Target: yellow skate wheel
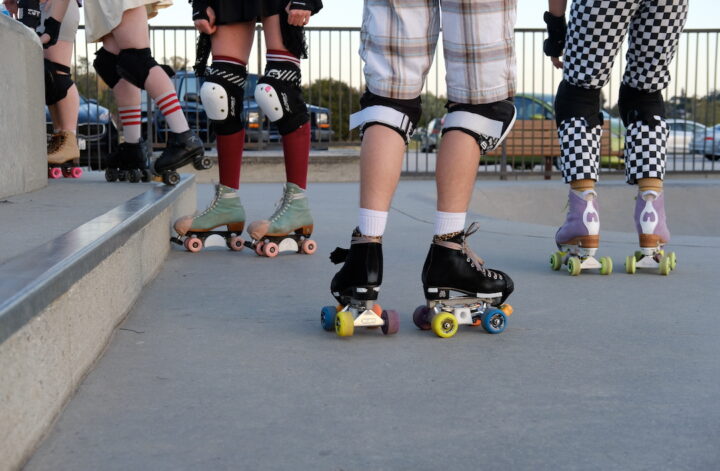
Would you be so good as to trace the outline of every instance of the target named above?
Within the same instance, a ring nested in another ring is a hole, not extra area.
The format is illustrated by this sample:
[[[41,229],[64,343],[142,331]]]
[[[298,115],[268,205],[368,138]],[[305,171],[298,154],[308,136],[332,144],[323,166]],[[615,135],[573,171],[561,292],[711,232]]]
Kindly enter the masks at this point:
[[[335,321],[335,329],[338,336],[343,337],[352,336],[354,331],[354,319],[352,313],[346,311],[338,312]]]
[[[626,257],[625,266],[626,272],[629,274],[634,274],[636,271],[636,257],[634,256],[628,256]]]
[[[499,309],[504,312],[506,316],[511,316],[514,311],[513,307],[511,305],[507,304],[503,304],[499,306]]]
[[[670,274],[672,264],[671,262],[671,258],[668,256],[663,255],[659,263],[659,274],[666,276]]]
[[[552,270],[557,271],[561,268],[562,264],[563,254],[562,252],[557,251],[551,255],[550,259],[550,263]]]
[[[600,268],[600,274],[605,275],[610,275],[612,272],[613,266],[612,259],[609,257],[601,257],[600,260],[601,267]]]
[[[670,265],[671,270],[676,270],[677,260],[675,252],[670,252],[668,255],[670,259],[670,261],[671,267]]]
[[[572,276],[576,276],[580,274],[581,270],[581,260],[577,257],[571,257],[568,261],[568,273]]]
[[[442,338],[449,338],[455,335],[458,329],[458,324],[457,320],[453,314],[446,312],[441,312],[433,317],[431,324],[431,328],[436,335]]]

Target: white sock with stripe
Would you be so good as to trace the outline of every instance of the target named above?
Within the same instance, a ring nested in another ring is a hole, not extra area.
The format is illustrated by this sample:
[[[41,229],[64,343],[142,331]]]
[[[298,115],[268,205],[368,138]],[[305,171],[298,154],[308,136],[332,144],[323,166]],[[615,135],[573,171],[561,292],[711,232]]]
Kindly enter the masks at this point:
[[[174,133],[181,133],[190,129],[185,118],[175,91],[173,90],[161,95],[155,100],[156,104],[164,116],[170,129]]]
[[[141,110],[139,105],[135,106],[131,106],[118,107],[118,111],[122,126],[124,139],[126,143],[139,143],[141,136]]]

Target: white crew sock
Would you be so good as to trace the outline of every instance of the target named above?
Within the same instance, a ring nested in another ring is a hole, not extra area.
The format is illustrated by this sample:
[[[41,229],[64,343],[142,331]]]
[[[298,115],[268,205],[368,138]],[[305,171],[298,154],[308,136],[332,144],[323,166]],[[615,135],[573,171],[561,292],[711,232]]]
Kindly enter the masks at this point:
[[[368,236],[378,237],[384,234],[388,216],[388,212],[384,211],[379,211],[368,209],[360,208],[359,213],[359,222],[358,226],[361,234]]]
[[[435,235],[442,235],[456,232],[463,231],[465,227],[466,217],[467,212],[457,213],[436,211],[435,220]]]

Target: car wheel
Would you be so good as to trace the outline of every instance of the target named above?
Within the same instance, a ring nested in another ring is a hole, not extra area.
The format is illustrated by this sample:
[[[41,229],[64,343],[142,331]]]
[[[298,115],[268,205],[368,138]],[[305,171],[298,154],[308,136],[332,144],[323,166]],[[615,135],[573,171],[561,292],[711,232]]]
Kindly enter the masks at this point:
[[[715,161],[720,159],[720,155],[706,154],[705,153],[705,158],[709,159],[707,160]]]

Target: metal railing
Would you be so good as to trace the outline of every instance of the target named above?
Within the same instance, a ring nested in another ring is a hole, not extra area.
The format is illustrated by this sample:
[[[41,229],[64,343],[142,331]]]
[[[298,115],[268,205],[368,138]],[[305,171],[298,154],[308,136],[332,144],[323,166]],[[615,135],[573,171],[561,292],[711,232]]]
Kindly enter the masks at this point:
[[[720,29],[708,30],[687,30],[682,34],[675,59],[671,67],[673,81],[664,92],[671,131],[667,167],[668,172],[720,172],[720,147],[712,133],[698,145],[692,146],[693,132],[684,129],[697,125],[716,125],[720,120],[720,101],[718,47],[720,43]],[[561,71],[554,69],[541,50],[546,31],[539,29],[517,29],[516,33],[518,121],[503,149],[483,158],[478,172],[504,178],[515,175],[536,174],[549,175],[556,172],[559,152],[552,108],[555,91],[562,77]],[[348,130],[348,116],[359,109],[359,99],[365,87],[361,60],[357,52],[360,44],[359,28],[323,28],[311,27],[306,29],[310,57],[302,62],[304,94],[307,103],[329,109],[332,134],[330,146],[359,146],[358,130]],[[413,138],[406,153],[404,174],[434,174],[439,123],[445,112],[446,95],[442,46],[440,41],[422,96],[424,109],[419,131]],[[179,70],[190,70],[195,60],[196,31],[189,27],[150,27],[151,47],[157,60]],[[76,39],[74,70],[80,93],[115,112],[112,94],[96,76],[90,64],[99,45],[86,43],[82,28]],[[623,168],[622,150],[624,130],[617,117],[608,120],[605,130],[601,162],[601,173],[621,173]],[[617,116],[617,95],[625,64],[625,48],[617,56],[609,82],[602,90],[603,106],[610,116]],[[265,44],[259,26],[248,66],[249,74],[261,74],[265,65]],[[87,154],[91,160],[108,153],[115,135],[101,139],[89,135]],[[156,145],[163,145],[155,129],[157,112],[150,101],[146,103],[147,127],[144,131]],[[205,120],[197,110],[198,115],[189,119],[210,146],[214,145]],[[436,126],[428,130],[428,124]]]

